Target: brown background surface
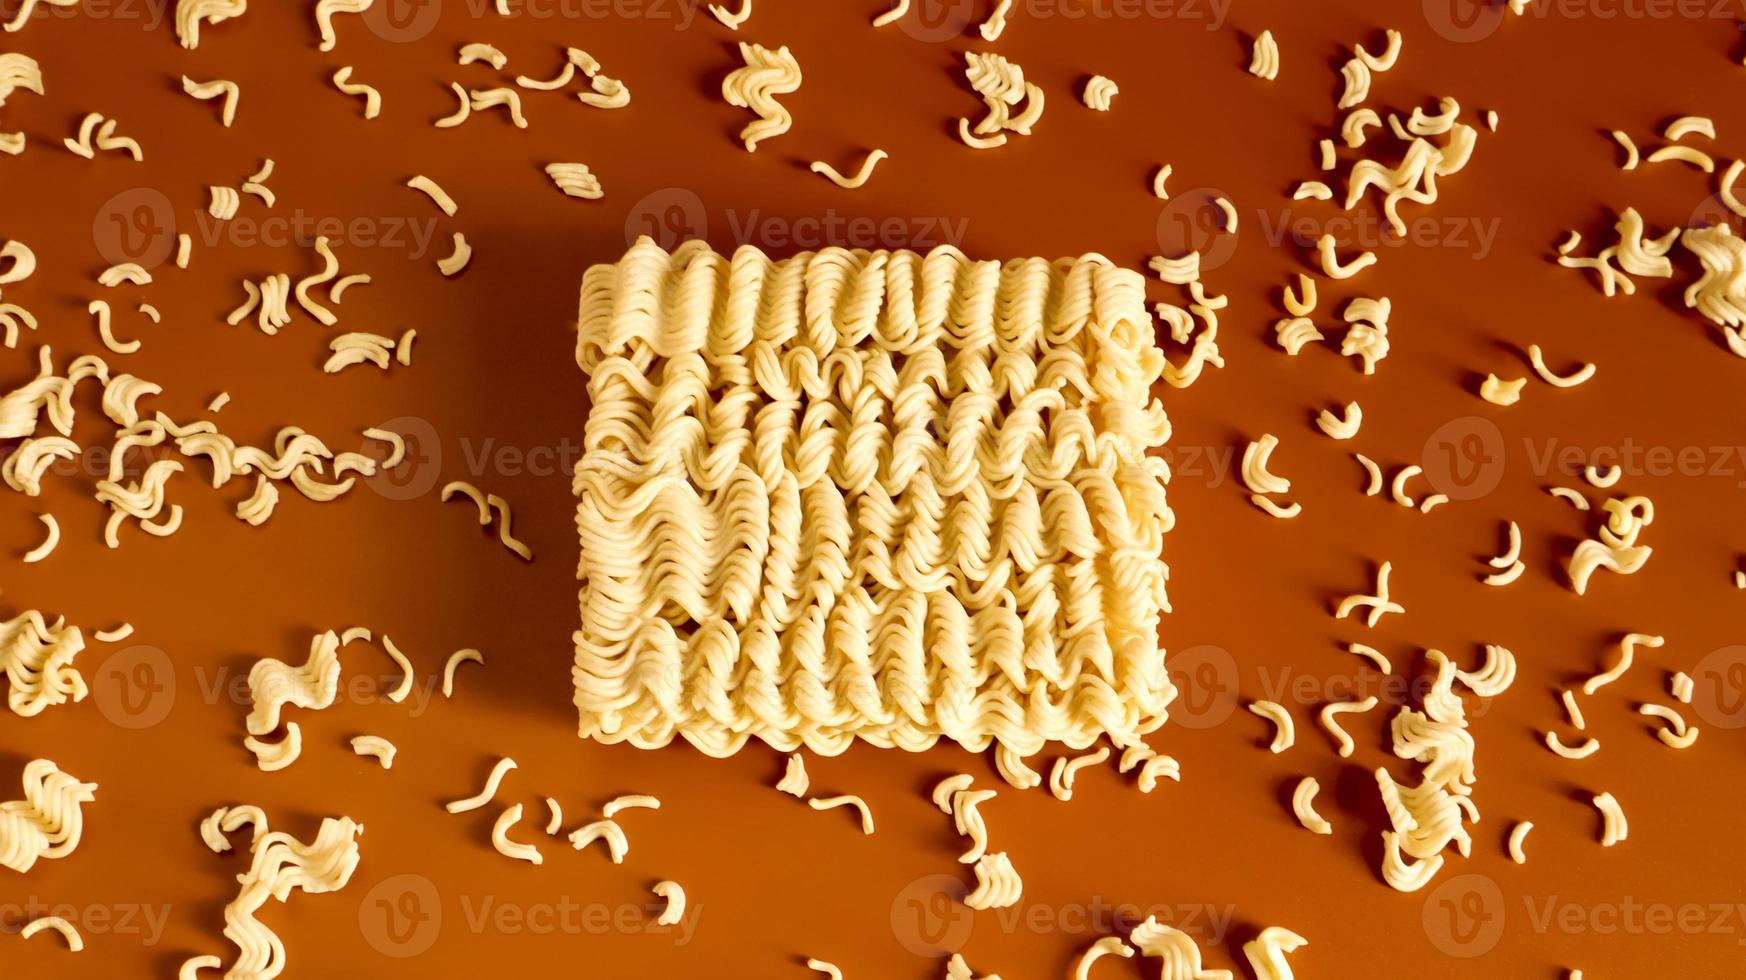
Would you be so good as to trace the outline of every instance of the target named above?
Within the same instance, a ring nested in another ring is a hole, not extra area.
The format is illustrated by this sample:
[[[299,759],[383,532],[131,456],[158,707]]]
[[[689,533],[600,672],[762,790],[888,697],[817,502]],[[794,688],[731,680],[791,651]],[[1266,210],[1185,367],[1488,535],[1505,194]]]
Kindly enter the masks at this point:
[[[38,755],[101,786],[74,856],[0,879],[6,930],[46,902],[85,927],[86,953],[0,935],[0,963],[46,976],[165,976],[195,953],[231,954],[220,920],[245,859],[208,853],[195,828],[214,806],[254,802],[302,838],[327,814],[364,822],[361,865],[348,889],[266,909],[289,952],[288,976],[803,976],[805,956],[836,960],[850,978],[939,976],[947,949],[1008,978],[1064,976],[1076,951],[1150,913],[1196,935],[1211,967],[1233,967],[1258,928],[1284,924],[1311,941],[1290,959],[1301,977],[1545,977],[1579,966],[1592,978],[1739,975],[1746,950],[1741,814],[1746,648],[1740,647],[1741,364],[1678,298],[1693,269],[1612,300],[1549,257],[1568,227],[1606,242],[1614,208],[1637,205],[1656,231],[1715,211],[1712,179],[1679,163],[1621,172],[1606,130],[1623,127],[1647,147],[1673,115],[1713,114],[1721,160],[1746,151],[1734,8],[1574,1],[1514,18],[1438,5],[1021,2],[997,45],[956,28],[987,13],[978,1],[874,32],[881,3],[762,0],[738,35],[675,0],[512,0],[513,18],[457,0],[338,18],[339,49],[321,54],[309,4],[259,3],[182,51],[163,10],[136,0],[89,1],[0,39],[41,61],[48,95],[15,92],[0,117],[31,140],[22,157],[0,159],[0,234],[36,249],[39,273],[4,292],[44,321],[0,362],[7,385],[32,376],[40,342],[58,356],[102,351],[84,305],[102,292],[142,351],[109,362],[164,387],[146,406],[188,421],[221,389],[235,399],[215,420],[241,443],[299,424],[344,450],[386,419],[418,438],[410,465],[329,505],[288,494],[260,530],[231,516],[245,481],[212,491],[204,461],[170,481],[185,527],[163,541],[126,529],[120,550],[104,549],[89,467],[58,468],[42,499],[2,495],[0,615],[37,607],[91,631],[129,620],[136,636],[80,655],[93,695],[30,720],[0,713],[0,793]],[[1083,772],[1071,803],[1005,788],[983,813],[1025,880],[1019,909],[972,914],[951,902],[969,878],[949,823],[925,799],[934,780],[959,769],[995,785],[991,761],[946,746],[920,756],[866,749],[810,761],[815,791],[861,793],[877,814],[877,835],[772,790],[782,757],[760,746],[727,761],[579,742],[569,697],[576,547],[568,482],[587,407],[571,351],[578,280],[649,228],[785,253],[820,244],[926,247],[950,239],[978,258],[1101,252],[1126,265],[1186,243],[1206,250],[1206,282],[1230,296],[1219,339],[1228,363],[1187,391],[1159,390],[1175,423],[1171,599],[1163,634],[1184,699],[1150,744],[1181,759],[1184,780],[1143,796],[1111,766]],[[1377,877],[1383,816],[1370,770],[1417,771],[1390,754],[1385,727],[1430,646],[1473,666],[1486,642],[1512,647],[1522,666],[1515,688],[1472,714],[1480,778],[1475,847],[1420,894],[1396,894]],[[1286,199],[1337,124],[1338,68],[1355,42],[1378,49],[1386,26],[1407,36],[1398,68],[1376,79],[1371,105],[1405,112],[1446,94],[1503,118],[1431,208],[1406,206],[1418,243],[1377,242],[1375,212]],[[283,773],[259,773],[241,744],[246,668],[262,655],[301,661],[312,632],[358,624],[392,635],[421,671],[413,699],[394,706],[374,693],[397,675],[377,650],[350,648],[340,705],[301,720],[304,757]],[[1393,353],[1370,378],[1322,345],[1288,359],[1271,342],[1278,289],[1309,255],[1281,226],[1328,222],[1342,238],[1377,249],[1380,266],[1325,293],[1315,319],[1337,340],[1337,305],[1361,291],[1393,298]],[[223,324],[245,277],[311,272],[314,220],[338,220],[341,270],[376,276],[346,295],[340,329],[419,333],[414,367],[321,374],[329,331],[302,314],[277,337]],[[499,795],[544,823],[543,794],[565,804],[567,830],[619,792],[657,793],[665,807],[624,816],[632,847],[623,866],[548,839],[541,868],[503,859],[487,843],[495,809],[446,815],[504,753],[521,762]],[[1561,560],[1594,523],[1542,489],[1580,483],[1569,466],[1633,446],[1620,491],[1654,498],[1653,559],[1630,579],[1601,572],[1585,598],[1565,587]],[[514,72],[549,78],[568,44],[588,49],[634,93],[629,109],[594,111],[564,93],[525,92],[526,131],[490,110],[451,130],[429,126],[455,107],[446,84],[500,85],[489,66],[454,64],[468,41],[498,44]],[[955,141],[956,118],[979,109],[960,72],[965,49],[1006,53],[1049,93],[1036,135],[979,154]],[[791,131],[748,155],[732,137],[750,117],[718,97],[738,39],[790,45],[806,72]],[[1555,690],[1600,669],[1623,631],[1664,632],[1669,642],[1585,706],[1602,751],[1581,763],[1553,757],[1537,738],[1563,721]],[[1486,463],[1428,516],[1364,495],[1353,448],[1393,468],[1478,446]],[[1305,516],[1276,522],[1249,505],[1235,470],[1244,443],[1267,430]],[[434,490],[459,477],[506,495],[538,560],[525,566]],[[1556,367],[1592,359],[1599,377],[1570,392],[1531,381],[1520,404],[1500,410],[1473,395],[1483,374],[1527,375],[1520,349],[1537,341]],[[1633,712],[1679,668],[1698,679],[1696,747],[1669,751]],[[1386,558],[1407,611],[1370,630],[1329,613]],[[78,159],[59,146],[87,110],[115,117],[147,157]],[[249,197],[228,225],[203,217],[207,184],[237,184],[267,156],[277,161],[274,210]],[[1312,720],[1324,701],[1372,692],[1385,708],[1352,721],[1359,752],[1342,761]],[[196,237],[190,270],[159,264],[152,285],[100,291],[94,275],[119,260],[161,261],[178,229]],[[1478,582],[1509,518],[1521,522],[1528,573],[1504,590]],[[848,169],[875,144],[893,154],[862,191],[844,192],[804,171],[814,158]],[[555,159],[588,162],[607,189],[599,203],[562,198],[540,170]],[[181,73],[241,83],[235,127],[178,90]],[[1310,836],[1289,815],[1289,790],[1305,773],[1319,778],[1332,837]],[[1270,756],[1268,727],[1239,704],[1280,699],[1298,718],[1298,746]],[[1352,398],[1366,411],[1361,436],[1338,445],[1313,430],[1314,413]],[[383,117],[370,123],[327,79],[343,63],[384,93]],[[681,881],[693,909],[683,929],[656,928],[650,883]],[[1266,27],[1278,37],[1284,68],[1272,84],[1245,75],[1249,37]],[[1629,841],[1603,850],[1590,794],[1616,794],[1631,820]],[[59,517],[66,540],[43,565],[22,566],[44,510]],[[400,744],[393,772],[351,755],[345,740],[367,732]],[[486,651],[444,702],[432,674],[462,646]],[[1237,245],[1204,232],[1218,190],[1243,214]],[[473,264],[453,281],[433,269],[455,229],[475,245]],[[1091,113],[1076,97],[1091,72],[1121,84],[1112,113]],[[402,183],[422,171],[461,202],[451,221]],[[1397,665],[1387,681],[1342,649],[1352,639],[1377,644]],[[105,446],[109,429],[87,387],[76,438]],[[1509,863],[1503,839],[1516,819],[1535,821],[1525,868]],[[1159,162],[1175,165],[1170,206],[1147,191]],[[1135,976],[1142,963],[1104,960],[1097,976]],[[165,314],[155,327],[131,310],[146,298]]]

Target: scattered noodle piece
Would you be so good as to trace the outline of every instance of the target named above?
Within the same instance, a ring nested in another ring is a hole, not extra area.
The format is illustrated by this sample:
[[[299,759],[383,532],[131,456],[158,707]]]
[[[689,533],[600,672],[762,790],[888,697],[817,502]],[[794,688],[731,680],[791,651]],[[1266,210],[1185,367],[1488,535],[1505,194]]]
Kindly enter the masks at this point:
[[[549,835],[557,835],[560,830],[563,818],[563,812],[561,806],[556,799],[548,796],[543,798],[549,812],[549,818],[543,831]]]
[[[455,672],[461,663],[474,662],[483,665],[485,662],[483,654],[478,650],[469,648],[456,651],[446,661],[443,673],[442,691],[444,698],[451,698],[453,693]]]
[[[1659,648],[1665,644],[1665,638],[1658,635],[1631,633],[1622,638],[1618,647],[1618,653],[1612,666],[1584,682],[1582,689],[1584,696],[1592,696],[1602,687],[1619,679],[1633,665],[1635,648],[1640,645],[1651,648]]]
[[[477,506],[480,526],[489,524],[492,513],[486,494],[468,481],[452,481],[440,489],[440,500],[446,502],[458,494],[466,496]]]
[[[1292,802],[1293,813],[1303,827],[1318,835],[1330,835],[1333,829],[1331,824],[1314,810],[1314,800],[1319,791],[1319,783],[1314,777],[1306,776],[1301,779],[1293,793]]]
[[[1250,499],[1251,503],[1271,516],[1280,519],[1294,519],[1302,513],[1302,504],[1293,501],[1289,506],[1282,506],[1270,498],[1260,494],[1251,494]]]
[[[398,748],[385,737],[370,735],[361,735],[350,739],[350,745],[356,755],[376,758],[384,770],[391,770]]]
[[[876,28],[886,26],[906,15],[910,7],[911,0],[897,0],[890,9],[874,18],[871,25]]]
[[[1271,722],[1275,727],[1274,735],[1269,746],[1269,751],[1277,755],[1293,746],[1295,739],[1295,731],[1294,722],[1288,710],[1282,705],[1270,700],[1257,700],[1247,706],[1250,712]]]
[[[777,790],[803,799],[811,783],[806,770],[803,757],[797,751],[787,759],[784,776],[774,785]]]
[[[1507,849],[1512,860],[1519,865],[1525,864],[1526,858],[1524,847],[1525,838],[1535,825],[1530,821],[1518,821],[1509,832]]]
[[[1313,199],[1326,201],[1332,199],[1334,193],[1325,183],[1318,181],[1303,181],[1295,188],[1292,195],[1293,200]]]
[[[1360,107],[1348,114],[1341,124],[1341,137],[1350,149],[1363,146],[1367,140],[1366,127],[1381,127],[1381,121],[1375,110],[1368,107]]]
[[[736,31],[752,14],[752,0],[742,0],[737,11],[730,10],[723,5],[712,3],[708,5],[708,10],[716,19],[730,30]]]
[[[776,96],[796,92],[803,81],[800,66],[785,45],[773,51],[761,45],[741,42],[738,48],[745,66],[729,73],[722,83],[722,96],[730,105],[748,109],[759,117],[739,132],[748,152],[755,152],[759,142],[786,133],[792,125],[792,115],[777,101]]]
[[[1671,675],[1669,679],[1669,691],[1675,699],[1684,704],[1690,704],[1693,698],[1695,685],[1693,680],[1686,672],[1680,671]]]
[[[1444,855],[1437,853],[1428,858],[1416,859],[1411,863],[1403,856],[1399,832],[1391,830],[1382,833],[1385,850],[1381,871],[1385,883],[1396,890],[1405,893],[1418,891],[1432,880],[1445,862]]]
[[[1110,749],[1106,746],[1095,751],[1071,758],[1061,757],[1056,759],[1050,775],[1050,793],[1061,801],[1067,801],[1071,799],[1078,771],[1087,766],[1101,764],[1109,759]]]
[[[1609,792],[1604,792],[1593,797],[1593,803],[1603,818],[1602,846],[1610,847],[1628,838],[1628,823],[1622,809],[1614,796]]]
[[[1323,273],[1332,279],[1348,279],[1377,262],[1377,256],[1369,250],[1362,251],[1349,262],[1341,262],[1335,251],[1336,242],[1332,234],[1325,234],[1318,240],[1317,247]]]
[[[1374,72],[1385,72],[1391,70],[1398,58],[1402,45],[1402,36],[1398,30],[1389,29],[1385,31],[1385,47],[1381,56],[1369,54],[1362,45],[1354,45],[1354,56]]]
[[[1376,595],[1357,594],[1346,597],[1336,606],[1335,619],[1344,619],[1354,610],[1361,607],[1369,607],[1370,611],[1367,617],[1367,625],[1373,629],[1384,614],[1391,612],[1404,614],[1405,608],[1389,598],[1389,580],[1392,570],[1392,562],[1384,561],[1379,567],[1377,575]]]
[[[1517,562],[1520,555],[1522,542],[1520,528],[1514,520],[1506,522],[1508,546],[1503,554],[1486,560],[1490,566],[1496,568],[1506,568]]]
[[[1735,194],[1734,187],[1742,172],[1746,170],[1746,161],[1737,159],[1732,161],[1719,180],[1718,195],[1725,206],[1737,216],[1746,217],[1746,205],[1741,202]]]
[[[23,556],[22,561],[27,564],[39,562],[49,556],[58,546],[60,539],[60,529],[56,520],[52,514],[45,513],[38,515],[40,522],[44,525],[46,537],[42,543],[29,551]]]
[[[184,74],[181,79],[184,93],[200,100],[223,99],[221,110],[221,122],[224,127],[229,128],[234,120],[240,93],[239,87],[235,82],[224,80],[217,80],[206,82],[196,82]]]
[[[1277,44],[1270,30],[1264,30],[1254,39],[1248,73],[1271,82],[1277,78],[1279,63],[1279,54]]]
[[[125,622],[112,629],[93,632],[93,638],[100,642],[109,643],[115,643],[124,640],[133,635],[135,631],[131,623]]]
[[[1384,485],[1384,477],[1381,468],[1373,461],[1363,454],[1354,452],[1353,457],[1363,466],[1370,478],[1369,484],[1364,492],[1366,496],[1376,496],[1380,494]]]
[[[1297,356],[1305,345],[1324,339],[1322,334],[1306,316],[1299,315],[1294,317],[1277,321],[1275,327],[1277,342],[1288,355]]]
[[[603,190],[598,178],[585,164],[573,162],[561,162],[547,165],[544,169],[555,185],[567,196],[591,200],[603,198]]]
[[[517,767],[516,761],[508,757],[502,757],[494,765],[487,777],[485,784],[481,791],[474,796],[445,804],[445,809],[452,814],[467,812],[483,807],[493,799],[504,776]]]
[[[1595,487],[1604,489],[1613,487],[1623,475],[1622,468],[1617,464],[1604,468],[1599,468],[1593,465],[1588,465],[1584,467],[1583,473],[1585,480]]]
[[[341,303],[343,294],[351,286],[371,283],[372,277],[368,274],[354,274],[342,277],[333,283],[329,292],[329,299],[336,305]]]
[[[324,52],[333,50],[337,43],[337,39],[332,23],[332,18],[336,13],[355,14],[362,14],[371,7],[373,0],[317,0],[314,10],[319,33],[321,38],[318,49]]]
[[[1298,273],[1296,291],[1289,285],[1282,288],[1282,304],[1289,314],[1295,317],[1306,317],[1315,310],[1317,303],[1317,292],[1314,279],[1303,273]]]
[[[1502,380],[1494,374],[1488,374],[1479,387],[1479,394],[1485,400],[1495,405],[1504,406],[1513,405],[1519,401],[1521,391],[1526,382],[1526,378],[1520,378],[1508,381]]]
[[[1626,152],[1626,159],[1621,165],[1621,169],[1629,171],[1637,168],[1639,164],[1639,150],[1628,134],[1620,130],[1612,130],[1611,135]]]
[[[461,232],[454,232],[453,237],[454,247],[451,255],[437,262],[438,267],[444,276],[451,277],[460,273],[469,264],[472,254],[472,249]]]
[[[888,156],[883,149],[875,149],[869,152],[853,175],[847,178],[828,163],[821,161],[812,162],[809,168],[812,172],[820,174],[842,189],[854,189],[862,187],[868,180],[877,164]]]
[[[1655,163],[1671,161],[1685,162],[1706,173],[1715,173],[1715,160],[1709,155],[1692,147],[1683,145],[1672,145],[1659,148],[1644,157],[1646,163]]]
[[[1357,436],[1362,422],[1362,410],[1357,402],[1348,402],[1344,407],[1342,415],[1337,416],[1327,409],[1322,410],[1317,419],[1316,424],[1324,434],[1335,440],[1347,440]]]
[[[1213,203],[1221,213],[1224,219],[1222,227],[1227,234],[1235,234],[1238,229],[1239,216],[1235,207],[1229,199],[1221,195],[1215,198]]]
[[[520,93],[509,87],[497,87],[486,90],[474,90],[469,93],[469,100],[472,111],[481,111],[496,107],[504,107],[515,127],[519,129],[526,129],[529,123],[522,112]]]
[[[1584,759],[1594,754],[1600,747],[1598,740],[1591,737],[1586,738],[1583,742],[1575,746],[1567,746],[1556,732],[1546,731],[1543,737],[1544,742],[1551,751],[1564,758],[1574,760]]]
[[[872,835],[874,831],[874,823],[871,811],[865,801],[857,795],[847,794],[826,798],[813,798],[806,801],[812,809],[821,811],[846,806],[852,806],[859,811],[861,829],[864,835]]]
[[[301,728],[297,722],[287,722],[285,736],[277,742],[267,742],[253,735],[246,736],[243,744],[255,757],[258,768],[265,772],[277,771],[288,767],[300,756],[302,744]]]
[[[1337,718],[1338,714],[1367,712],[1375,708],[1378,702],[1376,697],[1369,696],[1360,701],[1336,702],[1326,705],[1320,713],[1319,719],[1322,726],[1335,740],[1338,747],[1338,753],[1341,758],[1351,757],[1355,747],[1353,739],[1339,724]]]
[[[1577,386],[1591,379],[1597,371],[1595,364],[1586,363],[1570,374],[1561,376],[1551,371],[1544,362],[1541,348],[1536,344],[1529,346],[1528,350],[1531,366],[1536,374],[1547,383],[1560,388],[1568,388]]]
[[[1358,105],[1367,99],[1372,78],[1371,71],[1366,62],[1357,58],[1353,58],[1346,62],[1341,72],[1344,89],[1336,105],[1340,109],[1348,109]]]
[[[992,42],[998,40],[1006,27],[1006,19],[1012,5],[1012,0],[998,0],[988,19],[979,27],[979,33],[985,41]]]
[[[669,926],[678,924],[683,920],[686,907],[686,893],[678,883],[670,880],[662,880],[652,887],[652,892],[666,902],[666,906],[656,919],[658,925]],[[746,9],[750,8],[750,0],[746,0]]]
[[[534,844],[511,841],[508,837],[508,833],[521,818],[523,813],[523,804],[516,803],[504,811],[495,821],[491,836],[493,847],[500,853],[513,859],[526,861],[537,866],[543,862],[543,856]]]
[[[1262,930],[1258,937],[1243,945],[1243,951],[1257,980],[1291,980],[1293,973],[1285,959],[1286,955],[1308,944],[1305,938],[1285,928],[1272,926]]]
[[[617,814],[627,809],[638,808],[644,809],[659,810],[661,806],[660,800],[654,796],[643,794],[630,794],[617,797],[607,803],[602,809],[603,816],[609,819],[615,818]]]
[[[1422,473],[1422,467],[1416,464],[1411,464],[1397,471],[1390,485],[1391,496],[1396,503],[1404,507],[1411,508],[1415,506],[1416,500],[1406,491],[1407,484]]]
[[[621,864],[628,851],[628,839],[620,824],[609,818],[587,824],[570,834],[568,839],[576,850],[582,850],[595,840],[601,840],[606,844],[612,864]]]
[[[1692,133],[1696,133],[1710,140],[1716,139],[1716,129],[1713,121],[1708,117],[1690,115],[1677,118],[1668,124],[1664,132],[1666,138],[1677,141]]]
[[[1559,486],[1547,487],[1547,492],[1553,496],[1565,500],[1573,505],[1577,510],[1585,512],[1590,510],[1590,506],[1586,498],[1579,492],[1570,488]]]
[[[1015,904],[1022,896],[1022,881],[1013,866],[1006,852],[995,852],[984,855],[974,866],[973,870],[978,886],[963,900],[966,906],[978,910],[1009,907]]]
[[[1656,729],[1656,735],[1662,742],[1670,747],[1680,749],[1686,748],[1695,742],[1700,729],[1688,725],[1681,714],[1674,708],[1657,704],[1647,703],[1639,706],[1638,711],[1641,716],[1656,718],[1666,722],[1669,727]]]
[[[361,96],[365,101],[363,116],[366,120],[375,118],[379,115],[382,101],[380,92],[370,85],[350,82],[352,66],[346,65],[336,70],[332,76],[333,83],[340,92],[350,96]]]
[[[1119,88],[1113,80],[1101,75],[1094,75],[1086,83],[1082,92],[1082,101],[1087,107],[1100,112],[1106,112],[1110,110],[1113,98],[1119,93]]]
[[[1165,185],[1172,172],[1172,165],[1166,164],[1161,166],[1155,171],[1152,181],[1151,187],[1153,195],[1160,200],[1165,200],[1169,198]]]
[[[1560,693],[1562,703],[1565,709],[1567,717],[1573,727],[1580,731],[1586,728],[1584,717],[1572,691],[1564,688]]]
[[[424,193],[449,217],[454,217],[458,210],[458,206],[451,196],[439,185],[433,179],[421,174],[413,177],[406,182],[406,186]]]
[[[459,104],[458,109],[450,115],[435,120],[433,125],[438,128],[449,128],[457,126],[466,121],[470,115],[472,107],[472,102],[466,90],[459,83],[450,83],[450,87],[457,97]]]
[[[1392,672],[1392,667],[1388,658],[1378,650],[1365,644],[1353,642],[1348,644],[1348,651],[1353,654],[1361,656],[1369,660],[1381,671],[1386,674]]]
[[[490,64],[495,70],[501,70],[507,62],[507,56],[494,46],[485,43],[473,42],[462,46],[459,50],[458,63],[463,66],[475,62],[484,62]]]
[[[0,804],[0,857],[0,865],[22,874],[28,873],[39,859],[58,860],[74,852],[82,839],[83,820],[82,805],[93,802],[98,786],[93,783],[82,783],[63,771],[51,760],[37,759],[26,764],[23,771],[23,799]],[[18,680],[13,678],[14,712],[21,714],[17,710]]]
[[[1073,974],[1074,980],[1090,980],[1092,966],[1098,959],[1112,955],[1125,959],[1133,958],[1135,950],[1127,945],[1121,938],[1114,936],[1106,936],[1096,940],[1076,958]]]
[[[806,967],[810,970],[824,974],[831,980],[843,980],[843,974],[840,968],[830,962],[815,958],[808,958],[805,963]]]
[[[27,940],[46,930],[54,931],[60,934],[66,942],[68,950],[75,953],[84,951],[84,941],[78,930],[64,918],[57,916],[47,916],[34,919],[21,928],[19,934],[22,939]]]
[[[413,668],[408,658],[396,647],[391,638],[384,634],[382,638],[382,643],[385,651],[401,671],[401,677],[396,686],[387,693],[387,698],[394,703],[402,703],[411,691],[414,679]]]
[[[1278,438],[1270,433],[1263,433],[1258,439],[1250,442],[1245,450],[1242,463],[1241,476],[1248,489],[1257,494],[1273,494],[1289,492],[1291,485],[1290,481],[1271,473],[1268,468],[1271,454],[1278,445]]]
[[[512,552],[527,561],[533,561],[533,553],[527,545],[512,536],[512,517],[509,505],[505,499],[495,494],[488,494],[486,500],[491,511],[495,514],[501,543]]]

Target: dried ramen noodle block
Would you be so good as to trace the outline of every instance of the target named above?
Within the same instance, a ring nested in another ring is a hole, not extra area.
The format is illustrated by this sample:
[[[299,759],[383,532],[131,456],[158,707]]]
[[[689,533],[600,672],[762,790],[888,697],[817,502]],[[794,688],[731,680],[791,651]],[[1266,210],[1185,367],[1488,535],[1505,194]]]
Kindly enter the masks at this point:
[[[1169,421],[1150,391],[1165,370],[1140,276],[1094,254],[1059,260],[974,261],[949,246],[927,253],[827,249],[777,261],[748,246],[726,257],[693,240],[670,254],[643,238],[616,264],[589,268],[581,286],[577,357],[591,401],[575,476],[582,582],[574,677],[581,736],[654,748],[682,737],[710,755],[729,756],[755,737],[781,750],[839,754],[855,740],[920,752],[944,737],[977,751],[994,745],[1027,756],[1053,740],[1083,750],[1104,735],[1123,746],[1162,725],[1174,693],[1158,642],[1159,615],[1167,607],[1163,536],[1172,527],[1163,461],[1146,453],[1168,439]]]

